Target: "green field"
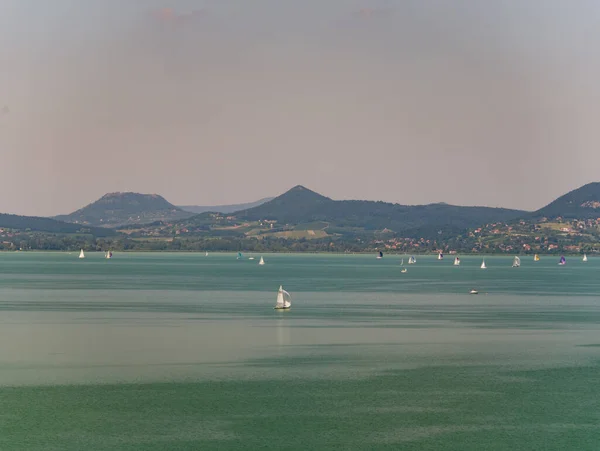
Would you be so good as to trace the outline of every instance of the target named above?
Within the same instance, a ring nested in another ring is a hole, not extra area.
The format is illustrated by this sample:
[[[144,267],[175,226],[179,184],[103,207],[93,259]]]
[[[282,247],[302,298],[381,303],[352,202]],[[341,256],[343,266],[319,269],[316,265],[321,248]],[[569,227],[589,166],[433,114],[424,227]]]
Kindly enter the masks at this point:
[[[301,238],[309,239],[313,239],[324,238],[330,236],[323,230],[295,230],[291,231],[278,232],[267,234],[261,235],[258,237],[263,237],[267,236],[280,238],[295,239],[303,239]]]
[[[297,231],[308,230],[322,230],[326,229],[329,225],[329,223],[328,222],[320,221],[317,221],[313,222],[296,225],[293,229]]]

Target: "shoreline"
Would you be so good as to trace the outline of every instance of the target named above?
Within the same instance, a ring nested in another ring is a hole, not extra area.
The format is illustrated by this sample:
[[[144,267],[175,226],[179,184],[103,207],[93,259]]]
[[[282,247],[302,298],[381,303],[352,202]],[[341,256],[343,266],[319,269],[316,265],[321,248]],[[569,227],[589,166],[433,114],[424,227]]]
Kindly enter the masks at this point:
[[[376,255],[378,251],[358,252],[316,252],[306,251],[302,252],[294,251],[224,251],[215,250],[213,251],[181,250],[111,250],[112,254],[137,253],[168,254],[205,254],[207,251],[209,254],[228,254],[235,255],[239,252],[250,255],[286,254],[297,255],[359,255],[363,256],[372,255]],[[451,254],[445,254],[444,260],[451,260],[455,257],[463,257],[461,256],[474,257],[479,256],[481,257],[496,256],[515,257],[513,256],[525,257],[529,256],[533,258],[535,253],[457,253]],[[0,250],[0,254],[25,253],[78,253],[80,249],[74,250],[43,250],[34,249],[30,250]],[[383,260],[387,257],[407,257],[411,256],[426,257],[437,257],[437,252],[429,253],[384,253]],[[541,257],[555,257],[557,256],[574,257],[586,255],[591,256],[598,255],[595,253],[581,252],[583,253],[537,253]],[[109,250],[86,250],[84,247],[83,252],[93,254],[106,252]]]

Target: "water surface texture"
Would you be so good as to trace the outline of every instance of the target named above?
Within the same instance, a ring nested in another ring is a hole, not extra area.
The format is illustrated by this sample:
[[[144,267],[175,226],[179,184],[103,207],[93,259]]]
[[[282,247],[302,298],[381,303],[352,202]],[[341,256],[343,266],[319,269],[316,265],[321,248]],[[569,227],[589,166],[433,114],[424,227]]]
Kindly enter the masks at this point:
[[[461,267],[452,267],[452,258],[421,257],[402,275],[399,256],[351,255],[265,255],[266,265],[230,254],[117,253],[108,261],[99,253],[88,253],[83,261],[74,253],[4,253],[0,255],[0,450],[196,450],[200,449],[347,450],[600,450],[600,258],[569,257],[565,267],[558,266],[558,257],[522,257],[521,268],[511,268],[512,257],[486,257],[487,270],[480,270],[481,257],[463,257]],[[291,311],[272,310],[280,284],[293,295]],[[479,289],[480,295],[468,295],[470,288]]]

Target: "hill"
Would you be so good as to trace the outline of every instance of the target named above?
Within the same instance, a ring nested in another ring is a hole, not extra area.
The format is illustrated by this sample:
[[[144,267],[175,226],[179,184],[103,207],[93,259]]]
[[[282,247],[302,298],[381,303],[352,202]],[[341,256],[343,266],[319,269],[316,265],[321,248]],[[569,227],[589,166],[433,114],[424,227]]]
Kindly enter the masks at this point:
[[[114,227],[131,224],[140,224],[158,221],[168,221],[181,219],[193,216],[193,213],[185,211],[165,200],[162,196],[154,194],[142,194],[130,192],[117,192],[104,195],[98,200],[70,214],[57,216],[53,219],[74,223],[106,227]]]
[[[437,204],[409,206],[376,201],[334,200],[301,186],[296,186],[285,193],[259,206],[235,212],[225,216],[215,213],[205,213],[178,222],[179,233],[212,235],[251,236],[261,239],[268,236],[313,239],[322,238],[328,235],[372,235],[379,232],[400,234],[404,236],[433,237],[438,238],[442,235],[449,236],[468,228],[491,222],[512,220],[526,214],[526,212],[499,208],[455,206],[441,203]]]
[[[262,219],[275,220],[281,224],[296,224],[319,221],[323,221],[340,228],[359,228],[371,231],[387,229],[396,232],[406,231],[423,227],[445,228],[443,227],[462,228],[474,227],[487,222],[508,220],[523,215],[522,211],[498,208],[453,206],[443,203],[411,206],[375,201],[347,200],[337,201],[321,195],[301,186],[297,186],[280,196],[258,207],[237,212],[236,217],[245,220],[258,220]]]
[[[39,217],[25,216],[6,214],[0,214],[0,228],[7,229],[12,229],[27,232],[40,232],[56,234],[88,234],[101,237],[115,236],[117,232],[104,228],[83,226],[80,224],[67,223],[49,218]]]
[[[549,219],[553,219],[559,217],[573,219],[591,219],[600,217],[600,182],[594,182],[585,185],[566,194],[558,198],[546,206],[530,214],[532,218],[540,218],[545,217]]]
[[[272,197],[267,197],[254,202],[238,204],[223,205],[209,206],[179,206],[180,209],[193,213],[198,214],[206,212],[231,213],[237,211],[248,209],[261,205],[273,199]]]
[[[327,210],[335,201],[327,197],[321,195],[302,186],[298,185],[281,195],[259,206],[234,212],[235,216],[241,219],[254,220],[267,219],[272,220],[276,220],[281,223],[293,223],[310,222],[322,219],[313,217],[321,214],[322,210]]]

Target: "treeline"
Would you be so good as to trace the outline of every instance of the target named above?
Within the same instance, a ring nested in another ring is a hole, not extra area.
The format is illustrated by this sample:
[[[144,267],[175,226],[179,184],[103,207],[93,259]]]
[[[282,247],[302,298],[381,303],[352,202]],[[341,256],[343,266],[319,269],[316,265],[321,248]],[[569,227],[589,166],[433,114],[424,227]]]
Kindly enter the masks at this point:
[[[224,237],[220,238],[184,238],[162,239],[134,239],[127,237],[114,238],[110,237],[97,238],[90,235],[57,235],[32,233],[10,238],[0,243],[0,250],[9,251],[24,250],[59,251],[77,251],[81,249],[88,251],[103,251],[107,250],[120,251],[215,251],[282,252],[343,252],[347,250],[360,251],[366,249],[367,245],[349,245],[340,240],[288,240],[281,238],[266,238],[262,240],[251,238]]]
[[[446,253],[453,251],[460,253],[489,253],[510,254],[533,253],[556,254],[573,252],[572,241],[551,240],[557,248],[525,249],[513,240],[501,240],[495,243],[479,242],[463,237],[458,237],[448,240],[415,241],[411,240],[399,241],[391,247],[387,241],[374,241],[343,237],[333,237],[309,240],[305,239],[293,240],[271,237],[266,237],[262,239],[231,237],[202,238],[194,237],[178,237],[170,239],[134,239],[125,236],[100,238],[89,235],[60,235],[29,233],[8,239],[0,243],[0,250],[9,251],[24,250],[59,251],[77,251],[81,249],[88,251],[186,251],[273,252],[373,252],[381,250],[385,253],[411,254],[430,253],[442,250]],[[600,252],[600,246],[594,243],[580,243],[581,252]]]

